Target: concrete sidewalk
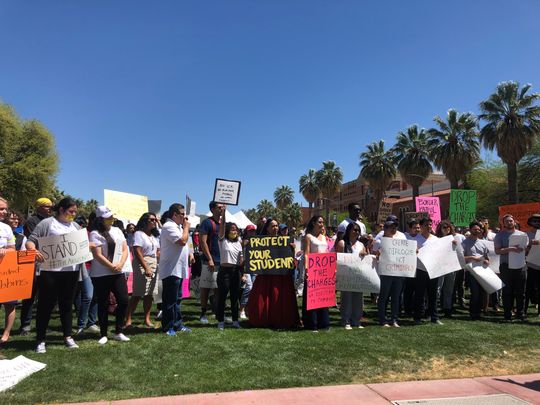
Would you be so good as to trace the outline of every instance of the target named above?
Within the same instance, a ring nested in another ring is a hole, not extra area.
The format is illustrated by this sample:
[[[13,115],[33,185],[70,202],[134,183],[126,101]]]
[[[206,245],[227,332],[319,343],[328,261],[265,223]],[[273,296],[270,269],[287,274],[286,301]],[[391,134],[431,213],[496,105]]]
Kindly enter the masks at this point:
[[[445,380],[416,381],[392,383],[366,384],[279,389],[202,394],[196,394],[114,401],[104,401],[87,404],[141,405],[145,404],[160,405],[179,404],[212,405],[224,403],[238,405],[252,404],[257,405],[292,404],[319,405],[326,404],[388,404],[393,401],[422,400],[441,398],[458,398],[482,396],[488,396],[480,399],[490,402],[490,395],[496,395],[507,394],[532,404],[540,404],[540,373],[537,374]],[[512,398],[508,397],[508,402],[496,402],[499,403],[513,403]],[[456,405],[461,401],[457,400]]]

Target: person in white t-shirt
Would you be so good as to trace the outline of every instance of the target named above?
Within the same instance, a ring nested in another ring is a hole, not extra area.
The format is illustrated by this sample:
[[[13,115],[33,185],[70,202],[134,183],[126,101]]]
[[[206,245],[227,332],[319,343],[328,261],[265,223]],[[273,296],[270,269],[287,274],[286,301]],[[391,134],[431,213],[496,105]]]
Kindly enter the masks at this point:
[[[117,306],[115,313],[116,318],[114,340],[127,343],[130,339],[123,334],[124,320],[128,302],[128,294],[126,278],[123,272],[125,264],[128,258],[128,248],[124,234],[119,228],[112,226],[115,220],[110,209],[104,206],[99,206],[96,210],[96,217],[89,240],[93,244],[92,251],[94,257],[89,272],[94,288],[94,293],[98,306],[98,317],[101,337],[97,342],[102,345],[107,343],[109,297],[111,292],[115,297]]]
[[[158,285],[157,280],[158,263],[160,251],[159,246],[159,232],[157,229],[157,215],[151,211],[142,215],[137,224],[133,237],[132,246],[133,256],[133,292],[128,307],[125,328],[129,327],[132,322],[132,316],[137,306],[140,299],[143,298],[143,308],[145,320],[145,326],[149,327],[153,327],[151,320],[151,312],[153,300],[153,295],[157,294]]]
[[[230,293],[231,312],[234,328],[240,328],[239,321],[239,309],[240,283],[243,261],[242,246],[237,225],[231,222],[226,223],[225,214],[227,209],[223,209],[220,224],[226,224],[220,227],[218,243],[220,254],[220,262],[217,277],[217,283],[219,291],[216,316],[218,321],[218,329],[223,330],[225,325],[224,321],[226,298]]]
[[[188,219],[185,214],[185,207],[181,204],[175,203],[170,206],[168,212],[167,219],[162,228],[160,236],[160,260],[159,277],[162,281],[163,286],[162,295],[162,329],[168,336],[175,336],[177,331],[188,333],[192,331],[183,324],[181,309],[182,289],[182,280],[188,276],[190,258],[188,242],[189,238],[189,229],[190,225]]]
[[[360,227],[361,233],[360,237],[367,234],[366,226],[361,220],[361,216],[362,210],[359,204],[352,202],[348,206],[349,217],[344,220],[340,223],[338,227],[337,240],[342,239],[348,225],[353,222],[357,223]]]
[[[52,312],[57,302],[59,309],[65,344],[67,348],[74,349],[79,347],[72,338],[72,313],[73,301],[82,265],[71,265],[60,268],[46,269],[40,268],[40,275],[37,279],[39,294],[36,318],[36,338],[37,342],[36,353],[46,353],[46,346],[45,342],[47,329]],[[54,209],[55,216],[44,219],[38,223],[28,238],[26,245],[27,250],[35,250],[39,248],[40,238],[51,236],[59,236],[80,230],[80,226],[74,222],[77,212],[77,204],[72,198],[66,197],[58,202]],[[45,258],[42,251],[36,250],[36,261],[44,262]]]

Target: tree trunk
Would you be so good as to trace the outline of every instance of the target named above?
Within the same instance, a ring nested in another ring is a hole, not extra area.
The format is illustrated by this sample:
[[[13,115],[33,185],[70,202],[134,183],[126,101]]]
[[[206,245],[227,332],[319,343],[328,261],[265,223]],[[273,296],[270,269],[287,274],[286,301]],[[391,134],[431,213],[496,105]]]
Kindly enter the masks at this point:
[[[325,223],[328,228],[330,223],[329,215],[330,207],[329,208],[330,201],[329,199],[325,199]]]
[[[513,162],[511,163],[507,163],[508,179],[508,202],[511,204],[518,204],[518,194],[517,171],[517,162]]]
[[[412,185],[412,197],[414,202],[415,200],[415,198],[419,196],[419,186],[417,185]]]
[[[308,202],[309,206],[309,218],[311,218],[313,214],[313,202],[310,201]]]
[[[459,187],[459,178],[449,178],[450,184],[451,189],[458,189]]]

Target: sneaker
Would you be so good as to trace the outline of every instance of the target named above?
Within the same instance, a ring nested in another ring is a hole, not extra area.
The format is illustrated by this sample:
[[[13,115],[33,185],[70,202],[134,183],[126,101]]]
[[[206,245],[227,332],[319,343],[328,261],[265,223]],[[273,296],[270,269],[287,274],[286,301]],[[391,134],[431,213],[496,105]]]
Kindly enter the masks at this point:
[[[179,332],[187,333],[191,333],[192,332],[191,329],[185,326],[182,326],[180,330],[179,328]]]
[[[113,339],[117,341],[124,342],[130,341],[130,338],[129,338],[122,333],[118,333],[113,335]]]
[[[238,321],[233,321],[232,323],[232,327],[236,329],[241,329],[241,327]]]
[[[365,327],[361,325],[358,325],[359,330],[360,329],[363,329]]]
[[[393,322],[392,327],[399,328],[400,328],[400,326],[397,322]]]
[[[108,341],[108,340],[107,336],[105,336],[101,337],[98,341],[98,344],[103,345],[107,343]]]
[[[311,331],[314,333],[319,333],[319,330],[315,329]]]
[[[79,347],[72,337],[69,337],[65,339],[65,346],[70,349],[74,349],[79,348]]]
[[[218,327],[217,325],[218,330],[222,330],[220,331],[224,330],[225,325],[224,322],[218,322]]]
[[[200,322],[205,325],[209,323],[209,321],[205,315],[204,315],[200,317]]]
[[[240,319],[244,320],[248,318],[247,317],[245,311],[241,311],[240,315]]]
[[[35,350],[36,353],[40,353],[41,354],[46,353],[46,346],[45,342],[39,342]]]
[[[100,332],[100,328],[95,324],[94,324],[90,326],[86,329],[91,332],[98,333]]]
[[[22,336],[29,336],[30,332],[30,327],[22,327],[24,328],[20,329],[19,335]]]
[[[166,333],[167,336],[176,336],[177,334],[175,330],[173,329],[169,329]]]
[[[432,323],[438,325],[444,325],[443,322],[442,322],[439,320],[433,320]]]
[[[75,336],[80,336],[84,335],[84,329],[82,328],[78,328],[76,332],[75,331]]]
[[[232,325],[233,321],[231,317],[225,317],[225,323],[230,325],[231,323]]]
[[[352,326],[350,324],[346,324],[344,328],[347,330],[352,330]]]
[[[386,323],[382,325],[382,327],[389,328],[390,326],[390,325]]]

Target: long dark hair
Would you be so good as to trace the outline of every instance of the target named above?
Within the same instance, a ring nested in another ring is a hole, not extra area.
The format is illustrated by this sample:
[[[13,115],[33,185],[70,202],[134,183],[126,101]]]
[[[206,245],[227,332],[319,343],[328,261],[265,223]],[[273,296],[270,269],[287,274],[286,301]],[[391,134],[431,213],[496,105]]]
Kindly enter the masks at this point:
[[[305,233],[308,234],[312,234],[315,224],[318,222],[319,218],[323,218],[324,221],[324,219],[325,218],[320,215],[316,215],[312,216],[308,223],[306,227]]]
[[[353,242],[350,238],[350,233],[355,227],[358,228],[359,234],[360,235],[361,230],[359,225],[355,222],[350,222],[352,223],[349,223],[344,233],[343,239],[344,243],[344,252],[347,253],[352,253],[352,247],[357,241],[357,240]]]
[[[437,237],[443,237],[442,228],[443,226],[447,226],[450,230],[449,236],[450,235],[454,235],[455,233],[455,228],[453,224],[448,220],[443,220],[437,225],[436,230],[436,232],[435,233]],[[484,228],[482,225],[482,229]]]
[[[228,235],[231,230],[231,228],[234,226],[236,228],[237,232],[237,236],[234,242],[237,242],[239,239],[239,231],[238,227],[235,223],[231,222],[227,222],[225,226],[225,237],[229,238],[228,237]]]
[[[267,236],[268,234],[268,229],[270,226],[271,222],[275,221],[277,224],[279,223],[275,218],[269,217],[266,221],[262,228],[260,235],[263,236]]]
[[[66,197],[62,199],[53,207],[53,211],[57,213],[58,215],[60,212],[60,208],[61,208],[65,211],[68,209],[73,206],[77,206],[77,202],[72,198],[70,197]]]
[[[108,260],[112,262],[114,256],[114,252],[116,243],[111,236],[109,232],[106,228],[103,217],[97,217],[93,223],[94,229],[98,231],[100,235],[104,237],[107,243],[107,256]]]
[[[147,212],[142,215],[139,219],[135,227],[135,230],[145,232],[147,226],[150,221],[149,220],[151,216],[153,216],[157,218],[156,214],[152,212]],[[159,237],[159,232],[155,226],[150,232],[152,236]]]

